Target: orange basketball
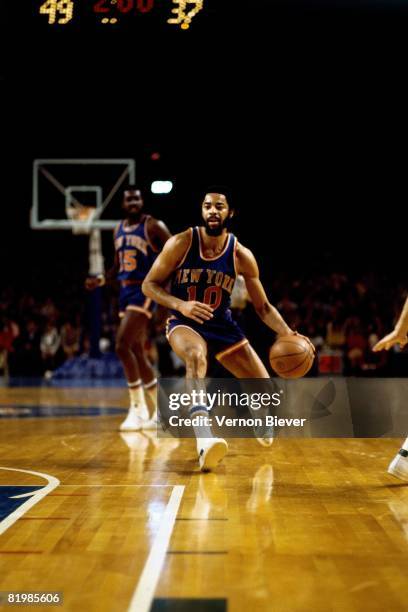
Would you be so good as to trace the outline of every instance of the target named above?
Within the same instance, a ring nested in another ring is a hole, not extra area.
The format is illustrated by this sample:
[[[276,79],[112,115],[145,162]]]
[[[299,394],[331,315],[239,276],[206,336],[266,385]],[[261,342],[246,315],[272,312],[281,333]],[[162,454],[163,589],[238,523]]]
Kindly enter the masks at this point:
[[[299,335],[282,336],[272,345],[269,355],[270,363],[273,370],[282,378],[291,379],[299,378],[305,375],[311,369],[314,359],[314,353],[311,342]]]

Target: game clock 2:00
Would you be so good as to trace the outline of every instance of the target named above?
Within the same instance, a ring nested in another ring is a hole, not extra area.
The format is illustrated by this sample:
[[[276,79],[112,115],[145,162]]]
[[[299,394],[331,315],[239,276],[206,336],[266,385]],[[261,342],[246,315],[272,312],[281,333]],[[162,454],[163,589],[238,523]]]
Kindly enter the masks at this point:
[[[147,13],[152,11],[156,0],[117,0],[113,5],[120,14],[127,14],[131,12],[138,13]],[[93,5],[93,12],[98,15],[108,14],[112,12],[112,0],[97,0]]]
[[[151,12],[154,8],[155,0],[116,0],[113,4],[111,0],[97,0],[93,5],[93,11],[95,15],[100,16],[103,23],[105,23],[108,18],[110,23],[114,23],[118,20],[118,16],[112,16],[112,8],[114,8],[117,15],[126,15],[131,13],[135,14],[139,13],[142,14]]]
[[[113,24],[118,23],[120,17],[141,14],[151,13],[155,7],[156,0],[93,0],[90,4],[91,11],[96,18],[103,24]],[[78,0],[46,0],[41,5],[39,9],[39,14],[48,16],[48,24],[53,25],[63,25],[67,24],[73,20]],[[198,12],[203,9],[204,0],[169,0],[169,11],[167,23],[172,24],[178,24],[183,29],[188,29],[192,20]]]

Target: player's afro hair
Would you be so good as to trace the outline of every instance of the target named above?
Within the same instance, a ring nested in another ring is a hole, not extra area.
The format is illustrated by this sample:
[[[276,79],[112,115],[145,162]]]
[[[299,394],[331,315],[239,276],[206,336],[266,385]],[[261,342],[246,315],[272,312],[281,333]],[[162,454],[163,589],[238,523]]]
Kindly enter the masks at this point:
[[[213,193],[221,194],[225,196],[228,203],[229,209],[236,209],[236,204],[233,192],[229,186],[220,184],[213,184],[208,186],[205,190],[203,196],[203,200],[206,194]]]

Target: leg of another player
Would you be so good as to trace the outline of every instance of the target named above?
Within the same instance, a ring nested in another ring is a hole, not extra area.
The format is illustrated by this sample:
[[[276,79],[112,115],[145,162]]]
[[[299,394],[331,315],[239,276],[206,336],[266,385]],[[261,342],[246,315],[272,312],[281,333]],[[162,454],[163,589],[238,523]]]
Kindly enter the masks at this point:
[[[146,325],[146,316],[141,313],[133,312],[128,310],[121,321],[116,340],[116,352],[122,363],[124,368],[128,386],[130,398],[130,407],[127,417],[120,427],[121,431],[137,431],[143,428],[143,424],[148,420],[149,415],[145,400],[140,370],[138,360],[133,350],[133,339],[141,325]]]
[[[249,343],[247,343],[230,352],[228,349],[218,354],[217,359],[223,366],[226,369],[237,378],[248,379],[268,379],[268,383],[260,381],[259,386],[259,392],[271,393],[271,382],[270,377],[263,363],[258,355]],[[255,431],[255,436],[257,440],[262,446],[267,447],[271,446],[273,442],[273,427],[265,427],[260,431]],[[265,416],[266,412],[264,415],[259,414],[254,416]]]
[[[143,425],[143,429],[156,429],[157,425],[157,380],[155,372],[149,360],[146,349],[146,345],[148,337],[149,318],[141,313],[137,315],[139,318],[139,323],[136,327],[132,339],[132,351],[137,360],[141,379],[142,379],[145,400],[149,411],[149,419]]]
[[[408,481],[408,439],[407,437],[402,445],[400,450],[390,464],[388,468],[388,473],[404,481]]]
[[[169,339],[172,349],[186,364],[186,381],[188,393],[205,391],[204,381],[199,381],[205,378],[207,370],[207,346],[205,340],[197,333],[187,327],[180,327],[173,330]],[[191,405],[189,412],[192,418],[201,416],[200,423],[194,426],[200,467],[202,471],[210,471],[218,465],[227,452],[228,446],[225,440],[213,437],[210,425],[208,422],[209,416],[208,408],[205,404]]]

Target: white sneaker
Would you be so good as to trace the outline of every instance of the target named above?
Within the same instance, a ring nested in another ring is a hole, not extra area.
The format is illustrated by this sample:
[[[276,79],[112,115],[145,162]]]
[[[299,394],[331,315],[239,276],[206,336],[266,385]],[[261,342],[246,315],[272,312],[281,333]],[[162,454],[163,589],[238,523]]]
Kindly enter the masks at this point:
[[[224,439],[218,438],[213,439],[209,439],[207,443],[199,450],[199,463],[201,471],[205,472],[213,470],[221,461],[226,454],[228,450],[228,444]]]
[[[255,437],[259,444],[264,447],[269,447],[273,444],[274,438],[274,429],[272,425],[267,427],[258,427],[254,428]]]
[[[121,423],[120,428],[121,431],[138,431],[142,429],[144,424],[149,418],[147,407],[143,406],[138,408],[131,407],[128,412],[126,419]]]
[[[262,437],[256,437],[256,439],[261,446],[265,447],[269,447],[273,444],[274,438],[271,434],[272,433],[267,431]]]
[[[159,424],[158,416],[156,410],[155,412],[151,418],[144,422],[143,427],[144,430],[156,430]]]
[[[399,452],[391,462],[388,468],[388,473],[404,481],[408,481],[408,452],[406,456],[405,454],[407,451],[402,450],[403,454],[402,456]]]

